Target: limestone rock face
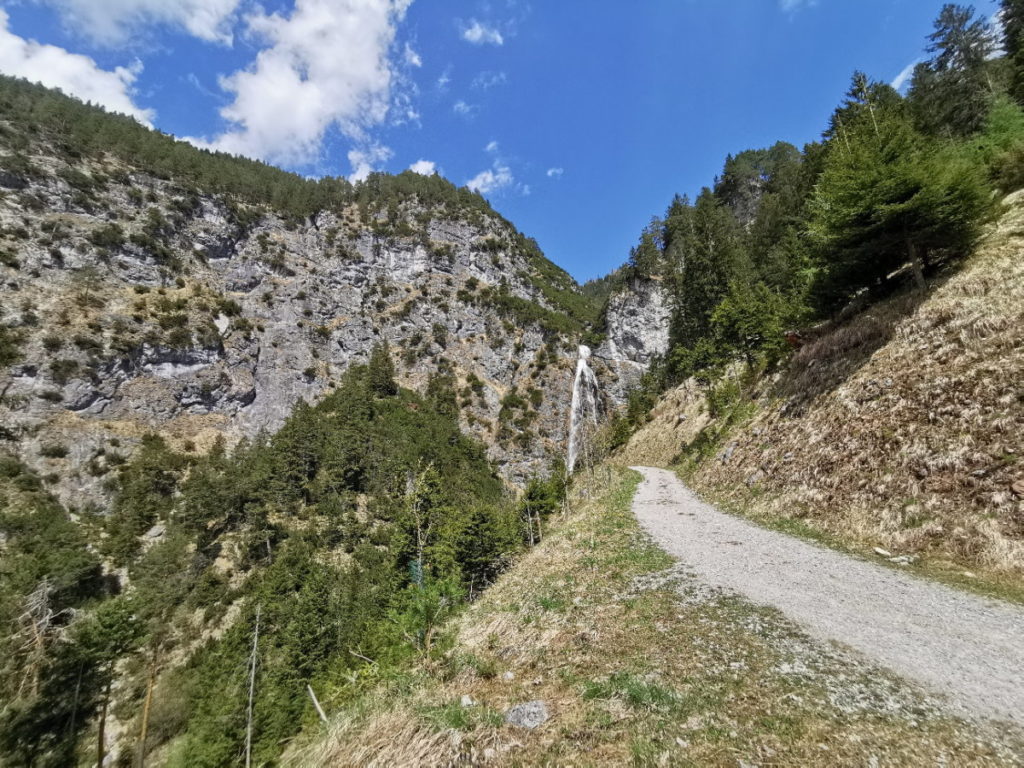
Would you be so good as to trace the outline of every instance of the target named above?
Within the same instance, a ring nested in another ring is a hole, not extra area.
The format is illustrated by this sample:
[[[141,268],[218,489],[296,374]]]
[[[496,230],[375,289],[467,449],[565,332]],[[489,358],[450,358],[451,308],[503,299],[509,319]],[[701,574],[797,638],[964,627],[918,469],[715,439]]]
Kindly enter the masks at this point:
[[[595,356],[604,363],[604,370],[598,373],[609,397],[619,406],[624,402],[628,391],[649,367],[655,358],[666,353],[669,346],[669,330],[671,310],[668,294],[659,278],[638,277],[631,280],[609,298],[606,313],[607,338],[595,352]]]
[[[315,401],[329,390],[348,366],[366,361],[374,344],[389,342],[401,384],[422,390],[433,372],[450,369],[456,379],[462,429],[484,441],[506,479],[518,483],[564,451],[577,335],[536,318],[558,313],[544,297],[536,256],[526,251],[516,230],[495,215],[420,206],[415,199],[401,203],[397,215],[356,205],[297,221],[240,204],[127,169],[81,165],[75,169],[106,178],[101,190],[85,198],[62,177],[63,159],[33,157],[38,174],[0,198],[0,249],[13,256],[0,261],[0,321],[21,336],[21,359],[0,372],[0,449],[14,453],[51,482],[60,499],[75,508],[104,504],[104,478],[150,432],[160,433],[179,450],[202,451],[221,435],[229,442],[278,429],[299,400]]]

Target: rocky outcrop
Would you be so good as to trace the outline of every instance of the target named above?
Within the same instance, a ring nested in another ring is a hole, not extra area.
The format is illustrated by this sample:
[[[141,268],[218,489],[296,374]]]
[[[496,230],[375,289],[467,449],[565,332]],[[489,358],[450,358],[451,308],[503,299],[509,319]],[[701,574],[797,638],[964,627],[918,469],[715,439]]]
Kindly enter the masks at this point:
[[[540,290],[534,255],[523,250],[518,232],[496,216],[420,206],[414,198],[389,211],[352,205],[298,222],[114,165],[80,164],[73,171],[105,180],[86,196],[66,181],[68,167],[61,159],[33,157],[38,174],[0,199],[2,321],[20,337],[20,361],[0,374],[0,418],[5,446],[51,482],[61,499],[75,508],[104,502],[104,477],[147,432],[157,431],[182,450],[201,451],[221,435],[230,442],[277,429],[300,399],[317,400],[349,365],[365,361],[375,343],[389,342],[402,384],[419,389],[440,369],[454,374],[464,430],[483,440],[506,478],[517,483],[564,451],[577,339],[536,319],[552,310]]]
[[[620,406],[625,400],[628,392],[656,358],[668,351],[671,311],[668,294],[660,277],[634,277],[623,287],[610,296],[606,310],[607,337],[595,352],[595,356],[604,364],[601,377],[610,398]]]

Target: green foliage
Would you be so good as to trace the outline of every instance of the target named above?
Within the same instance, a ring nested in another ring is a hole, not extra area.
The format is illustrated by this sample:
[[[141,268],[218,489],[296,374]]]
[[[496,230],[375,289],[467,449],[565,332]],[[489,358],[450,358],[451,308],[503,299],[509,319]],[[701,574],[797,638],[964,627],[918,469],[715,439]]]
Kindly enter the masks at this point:
[[[378,397],[390,397],[398,394],[398,387],[395,381],[395,370],[390,351],[390,348],[386,341],[384,343],[375,345],[370,355],[367,373],[369,386],[374,395]]]
[[[719,302],[723,300],[732,281],[749,279],[752,271],[749,258],[743,246],[740,230],[733,214],[706,188],[693,206],[684,199],[677,199],[670,209],[665,225],[665,256],[673,272],[673,287],[675,310],[672,318],[671,341],[676,347],[692,347],[710,335],[712,314]]]
[[[99,559],[90,547],[81,526],[72,522],[64,508],[44,490],[38,478],[16,460],[0,456],[0,537],[4,542],[0,568],[0,706],[0,751],[11,764],[57,766],[72,764],[76,739],[89,722],[86,710],[94,688],[91,671],[68,632],[75,629],[75,612],[108,594]],[[78,700],[67,694],[77,687],[80,693]],[[72,711],[79,709],[77,721]]]
[[[1003,46],[1010,68],[1009,95],[1020,105],[1024,106],[1024,0],[1001,0],[1003,36]]]
[[[196,608],[213,623],[237,600],[243,612],[217,639],[208,640],[174,676],[182,700],[160,725],[161,738],[180,737],[175,753],[188,766],[218,766],[234,762],[244,741],[248,665],[258,607],[261,616],[254,715],[254,758],[271,763],[301,724],[313,717],[305,686],[310,683],[322,696],[369,665],[378,669],[444,648],[437,628],[453,610],[495,578],[522,544],[521,510],[508,502],[482,446],[460,434],[450,393],[451,372],[441,372],[425,398],[398,388],[381,397],[374,365],[350,368],[334,391],[315,407],[301,403],[277,435],[239,446],[230,457],[219,445],[206,456],[187,462],[156,438],[148,438],[134,461],[122,470],[107,547],[128,566],[132,581],[134,613],[150,654],[165,655],[189,638]],[[211,564],[228,552],[247,576],[238,589],[230,589]],[[139,536],[157,519],[169,528],[163,539],[144,548]],[[93,664],[95,683],[102,692],[105,666]],[[138,634],[122,655],[136,653]],[[385,369],[380,345],[376,369]]]
[[[862,289],[883,284],[887,276],[907,262],[926,264],[937,251],[957,256],[969,253],[990,203],[982,167],[955,145],[924,140],[915,130],[905,105],[887,86],[860,87],[857,77],[842,111],[846,113],[841,134],[831,146],[811,206],[811,232],[824,260],[817,290],[822,309],[834,309]]]
[[[741,354],[748,363],[752,363],[759,353],[774,361],[782,355],[786,347],[783,321],[786,311],[785,300],[762,283],[749,284],[741,282],[735,282],[730,285],[728,293],[714,310],[711,319],[711,333],[721,347]]]
[[[988,62],[996,47],[993,31],[985,19],[975,19],[973,7],[945,4],[936,20],[927,51],[933,55],[929,61],[920,64],[915,68],[909,99],[914,118],[922,131],[935,136],[969,136],[983,127],[994,94],[990,76]]]
[[[143,437],[142,445],[134,460],[121,469],[118,479],[118,491],[111,515],[107,519],[106,526],[110,535],[104,545],[105,551],[120,564],[126,564],[139,549],[139,537],[156,522],[169,514],[173,503],[172,495],[187,464],[184,458],[170,450],[163,439],[155,435]]]
[[[968,7],[945,5],[928,42],[929,60],[918,67],[908,98],[856,71],[846,97],[833,113],[821,142],[809,144],[800,151],[786,143],[729,156],[713,190],[704,189],[694,203],[676,195],[663,218],[651,220],[622,270],[586,290],[599,296],[631,280],[657,280],[668,289],[671,311],[669,351],[630,394],[626,416],[612,425],[612,443],[643,422],[660,390],[691,375],[708,385],[718,380],[732,362],[743,361],[753,370],[777,362],[787,353],[786,331],[839,313],[853,301],[881,297],[914,276],[920,287],[926,275],[970,253],[993,207],[992,184],[1005,193],[1024,186],[1024,111],[1000,90],[1006,86],[1017,99],[1024,99],[1024,3],[1003,0],[1005,41],[1008,63],[993,59],[992,29]],[[605,322],[601,317],[592,329],[598,341]]]
[[[6,325],[0,324],[0,368],[5,368],[15,364],[21,359],[21,348],[23,341],[23,336],[21,332]]]
[[[110,223],[92,231],[89,236],[89,241],[94,245],[101,248],[114,249],[122,247],[125,242],[125,237],[122,228],[117,223]]]

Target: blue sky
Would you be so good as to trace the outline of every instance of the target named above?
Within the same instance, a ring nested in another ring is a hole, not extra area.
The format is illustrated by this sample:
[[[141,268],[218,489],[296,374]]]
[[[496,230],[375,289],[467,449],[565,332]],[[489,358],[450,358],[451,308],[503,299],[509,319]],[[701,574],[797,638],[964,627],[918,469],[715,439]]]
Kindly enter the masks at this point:
[[[664,211],[674,192],[693,194],[713,180],[727,154],[786,140],[799,145],[817,137],[857,68],[880,80],[892,81],[921,54],[940,0],[617,0],[0,0],[0,71],[27,77],[132,114],[170,134],[263,159],[305,174],[359,177],[370,170],[438,169],[457,184],[471,184],[580,281],[605,274],[623,263],[647,220]],[[974,3],[985,15],[995,12],[995,0]]]

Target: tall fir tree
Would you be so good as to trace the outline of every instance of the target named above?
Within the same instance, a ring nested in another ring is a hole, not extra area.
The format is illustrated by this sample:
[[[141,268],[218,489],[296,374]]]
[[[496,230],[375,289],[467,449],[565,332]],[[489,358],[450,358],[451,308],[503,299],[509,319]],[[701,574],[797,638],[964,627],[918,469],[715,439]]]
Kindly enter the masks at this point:
[[[1001,0],[1001,23],[1003,31],[1003,48],[1010,67],[1010,77],[1009,88],[1010,94],[1018,104],[1024,106],[1024,0]]]
[[[997,47],[993,29],[985,19],[975,18],[974,7],[946,4],[935,21],[927,51],[933,57],[915,68],[909,98],[918,127],[927,133],[935,135],[968,136],[982,129],[995,94],[995,86],[990,75],[988,62]]]
[[[922,282],[921,273],[933,250],[961,254],[968,252],[990,199],[981,169],[943,144],[928,140],[917,132],[904,104],[890,87],[876,84],[865,87],[857,74],[848,99],[834,117],[834,124],[844,126],[830,140],[825,165],[810,204],[810,233],[820,255],[822,267],[816,289],[822,310],[835,310],[862,288],[881,286],[889,274],[909,262]]]

